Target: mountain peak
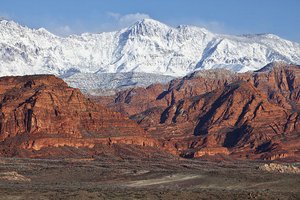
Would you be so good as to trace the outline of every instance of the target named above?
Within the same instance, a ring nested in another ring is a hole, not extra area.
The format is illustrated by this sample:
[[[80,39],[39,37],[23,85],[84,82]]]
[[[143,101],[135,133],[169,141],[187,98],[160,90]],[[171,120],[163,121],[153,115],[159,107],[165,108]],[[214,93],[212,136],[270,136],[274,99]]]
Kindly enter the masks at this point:
[[[46,36],[48,36],[57,37],[57,36],[50,32],[46,29],[43,27],[40,28],[33,31],[35,31],[40,34]]]
[[[147,18],[143,19],[138,21],[128,28],[133,35],[156,35],[160,32],[164,32],[169,30],[172,27],[170,27],[165,24],[153,19]]]
[[[148,26],[168,26],[163,23],[154,19],[150,18],[145,18],[140,20],[139,20],[134,24],[142,24]]]

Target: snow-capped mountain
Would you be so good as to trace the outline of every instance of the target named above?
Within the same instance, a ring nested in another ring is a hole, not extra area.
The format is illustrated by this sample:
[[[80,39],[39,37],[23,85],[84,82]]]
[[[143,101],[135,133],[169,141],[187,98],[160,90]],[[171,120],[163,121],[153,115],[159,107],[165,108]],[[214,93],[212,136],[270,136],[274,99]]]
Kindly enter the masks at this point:
[[[97,34],[85,33],[81,35],[72,35],[68,37],[59,37],[42,28],[38,29],[31,29],[11,21],[0,20],[0,75],[18,75],[44,73],[49,73],[65,77],[78,72],[85,73],[104,73],[137,72],[151,73],[163,75],[182,76],[199,69],[225,68],[240,72],[258,69],[273,61],[284,61],[288,63],[300,63],[300,45],[271,34],[247,35],[235,36],[215,34],[205,29],[192,26],[185,26],[171,27],[152,19],[144,19],[127,28],[113,32],[106,32]]]

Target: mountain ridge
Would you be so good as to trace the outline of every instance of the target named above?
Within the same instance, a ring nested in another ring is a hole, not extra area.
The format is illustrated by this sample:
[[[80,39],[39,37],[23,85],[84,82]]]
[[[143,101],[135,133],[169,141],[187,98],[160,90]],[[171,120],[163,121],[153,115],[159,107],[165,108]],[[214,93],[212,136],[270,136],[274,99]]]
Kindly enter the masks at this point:
[[[192,26],[183,25],[176,27],[172,27],[152,19],[143,19],[130,26],[115,32],[91,33],[84,33],[80,35],[71,35],[67,37],[60,37],[51,33],[44,28],[32,29],[12,21],[1,20],[0,25],[0,68],[0,75],[51,74],[62,76],[66,75],[70,72],[95,73],[109,73],[140,72],[176,76],[183,76],[196,70],[205,69],[224,68],[239,72],[258,70],[263,66],[272,61],[284,61],[288,63],[300,63],[300,45],[271,34],[259,34],[234,36],[228,35],[215,34],[203,28]]]

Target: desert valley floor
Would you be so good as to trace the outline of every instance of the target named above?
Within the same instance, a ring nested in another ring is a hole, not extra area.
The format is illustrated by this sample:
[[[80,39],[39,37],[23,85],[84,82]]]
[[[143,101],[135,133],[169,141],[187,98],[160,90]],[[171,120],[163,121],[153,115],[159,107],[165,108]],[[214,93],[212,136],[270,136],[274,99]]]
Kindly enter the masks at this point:
[[[0,191],[1,195],[0,199],[113,199],[227,199],[300,199],[300,175],[292,173],[280,173],[277,171],[266,171],[262,170],[263,162],[254,161],[250,162],[246,161],[212,161],[180,159],[176,158],[154,159],[119,158],[99,157],[100,158],[82,160],[78,159],[34,159],[0,158]]]

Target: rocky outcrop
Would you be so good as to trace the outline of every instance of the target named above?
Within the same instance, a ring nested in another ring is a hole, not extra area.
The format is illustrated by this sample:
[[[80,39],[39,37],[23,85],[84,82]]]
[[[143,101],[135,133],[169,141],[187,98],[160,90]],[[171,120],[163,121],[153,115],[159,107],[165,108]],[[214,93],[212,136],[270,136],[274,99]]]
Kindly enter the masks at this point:
[[[296,166],[290,165],[286,165],[275,163],[271,163],[269,164],[265,164],[261,166],[260,165],[258,169],[265,171],[272,172],[282,173],[286,173],[299,174],[300,172],[300,168]]]
[[[98,101],[106,102],[109,107],[117,111],[127,114],[153,136],[162,142],[164,148],[170,152],[186,157],[198,157],[204,155],[224,154],[236,158],[275,160],[277,159],[294,160],[300,161],[300,100],[300,66],[289,65],[282,63],[272,63],[259,71],[251,73],[236,74],[224,70],[202,71],[196,72],[182,79],[176,79],[165,85],[152,85],[145,89],[137,88],[118,93],[114,98],[99,98]]]
[[[78,89],[70,88],[64,81],[51,75],[36,75],[34,76],[12,77],[4,77],[0,78],[0,140],[1,146],[0,151],[0,155],[5,156],[16,156],[43,157],[50,153],[44,150],[52,147],[60,148],[62,152],[65,147],[73,148],[73,153],[77,151],[96,151],[99,145],[113,146],[116,144],[126,144],[151,147],[158,147],[158,142],[149,135],[133,121],[118,112],[112,111],[98,104],[92,102],[84,96]],[[57,154],[63,153],[58,150]],[[68,155],[67,151],[62,154]]]

